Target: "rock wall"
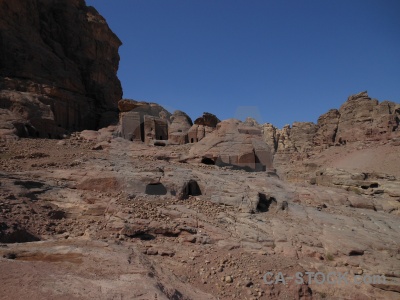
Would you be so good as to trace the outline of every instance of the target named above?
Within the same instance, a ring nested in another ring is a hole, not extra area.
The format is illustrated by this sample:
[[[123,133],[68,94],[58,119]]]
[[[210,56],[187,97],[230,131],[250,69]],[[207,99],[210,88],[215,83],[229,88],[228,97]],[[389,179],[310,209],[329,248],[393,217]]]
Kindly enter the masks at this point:
[[[380,102],[375,99],[371,99],[365,91],[356,95],[350,96],[347,101],[343,104],[339,110],[340,118],[337,126],[336,143],[344,143],[365,140],[387,140],[398,133],[399,118],[400,112],[400,104],[388,101]]]
[[[0,135],[10,135],[46,137],[54,138],[68,131],[87,129],[94,129],[108,125],[118,119],[117,102],[122,96],[122,88],[116,75],[119,62],[118,50],[121,42],[108,26],[104,18],[92,7],[87,7],[84,0],[0,0],[0,116],[9,116],[0,120]]]
[[[317,122],[318,129],[314,137],[314,142],[316,146],[325,146],[329,147],[334,145],[336,141],[336,137],[340,116],[340,112],[336,109],[331,109],[326,113],[320,116]]]

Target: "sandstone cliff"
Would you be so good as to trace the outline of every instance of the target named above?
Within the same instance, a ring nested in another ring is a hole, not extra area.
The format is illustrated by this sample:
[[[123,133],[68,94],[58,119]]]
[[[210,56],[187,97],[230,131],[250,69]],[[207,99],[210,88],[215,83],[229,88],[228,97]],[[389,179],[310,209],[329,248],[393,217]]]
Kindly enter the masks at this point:
[[[118,118],[117,102],[122,96],[122,88],[116,75],[119,62],[118,50],[121,42],[108,26],[104,18],[92,7],[87,7],[84,0],[0,0],[0,135],[34,136],[55,138],[67,131],[98,128],[109,124]]]
[[[275,153],[274,158],[274,164],[280,173],[281,177],[286,178],[291,171],[289,165],[297,161],[301,161],[332,146],[342,146],[348,143],[366,143],[395,141],[400,135],[399,119],[400,115],[400,105],[393,102],[387,101],[380,102],[375,99],[371,99],[365,91],[358,94],[350,96],[346,102],[338,109],[332,109],[319,117],[317,124],[310,122],[294,122],[292,126],[288,125],[281,129],[277,129],[272,125],[268,123],[263,125],[265,141]]]

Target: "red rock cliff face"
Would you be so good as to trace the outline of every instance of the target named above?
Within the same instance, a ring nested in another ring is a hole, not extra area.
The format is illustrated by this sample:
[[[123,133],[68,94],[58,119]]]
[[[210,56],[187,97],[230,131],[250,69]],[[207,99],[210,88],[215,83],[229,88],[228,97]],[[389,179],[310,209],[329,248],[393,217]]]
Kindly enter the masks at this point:
[[[100,126],[104,126],[117,119],[117,102],[122,96],[121,85],[116,75],[119,62],[118,50],[121,42],[108,26],[104,18],[92,7],[87,7],[83,0],[0,0],[0,121],[0,134],[15,134],[22,136],[56,137],[67,131],[87,129],[94,129]]]
[[[292,126],[286,125],[283,129],[278,129],[270,124],[263,124],[264,134],[264,139],[274,152],[274,164],[282,178],[299,178],[299,170],[295,171],[295,164],[300,163],[314,154],[322,151],[332,146],[339,146],[357,142],[370,143],[396,141],[400,138],[400,104],[389,101],[384,101],[380,102],[375,99],[371,99],[366,92],[362,92],[355,95],[350,96],[344,104],[338,109],[332,109],[319,117],[317,124],[306,122],[295,122]],[[313,169],[301,172],[304,174],[314,171]]]

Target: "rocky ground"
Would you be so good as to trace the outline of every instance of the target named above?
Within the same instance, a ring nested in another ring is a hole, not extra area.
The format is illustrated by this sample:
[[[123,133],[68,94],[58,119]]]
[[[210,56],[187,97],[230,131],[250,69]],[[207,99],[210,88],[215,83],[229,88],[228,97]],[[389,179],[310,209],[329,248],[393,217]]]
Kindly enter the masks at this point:
[[[65,140],[27,139],[0,143],[0,174],[1,178],[0,231],[1,299],[307,299],[398,299],[400,290],[400,233],[398,209],[399,198],[348,191],[341,186],[333,187],[299,182],[291,184],[265,172],[249,172],[211,165],[186,162],[191,145],[153,147],[114,138],[105,131],[77,133]],[[349,284],[318,284],[312,276],[310,281],[304,272],[348,272]],[[289,279],[284,283],[266,284],[263,279],[265,272],[280,273],[287,278],[301,271],[305,279],[303,285]],[[368,282],[372,275],[385,275],[386,283]],[[351,281],[355,273],[366,279],[366,283],[356,285]]]
[[[205,113],[193,123],[187,114],[178,110],[171,114],[156,103],[122,100],[122,88],[117,76],[120,41],[93,7],[87,7],[84,0],[38,0],[12,1],[0,0],[0,64],[2,68],[0,81],[0,299],[398,299],[400,292],[400,176],[399,168],[400,124],[400,103],[370,99],[366,91],[349,97],[341,107],[322,114],[317,123],[297,122],[279,129],[270,124],[259,124],[253,119],[220,121],[214,114]],[[338,282],[331,283],[320,281],[331,272]],[[354,275],[363,282],[355,285]],[[119,126],[104,127],[119,121]]]

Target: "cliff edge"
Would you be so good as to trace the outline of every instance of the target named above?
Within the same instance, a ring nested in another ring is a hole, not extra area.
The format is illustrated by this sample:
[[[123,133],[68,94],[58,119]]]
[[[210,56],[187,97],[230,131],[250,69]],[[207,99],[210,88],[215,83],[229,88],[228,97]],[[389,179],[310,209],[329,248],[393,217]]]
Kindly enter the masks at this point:
[[[94,129],[108,125],[117,119],[117,102],[122,98],[122,88],[116,74],[118,69],[119,59],[118,48],[122,43],[110,29],[105,20],[93,7],[87,7],[84,0],[18,0],[12,1],[0,0],[0,135],[4,137],[9,136],[58,138],[68,131]]]

